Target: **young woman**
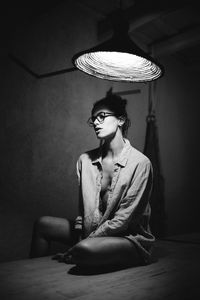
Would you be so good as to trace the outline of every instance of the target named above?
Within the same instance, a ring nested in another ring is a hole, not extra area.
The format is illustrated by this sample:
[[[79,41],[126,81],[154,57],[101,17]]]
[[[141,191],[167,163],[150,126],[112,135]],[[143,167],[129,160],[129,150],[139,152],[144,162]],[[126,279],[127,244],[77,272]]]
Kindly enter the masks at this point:
[[[82,266],[115,266],[124,267],[150,263],[152,248],[155,238],[150,232],[149,223],[150,213],[149,198],[152,187],[152,167],[149,159],[140,152],[131,146],[126,137],[127,130],[130,124],[126,110],[126,100],[125,100],[109,91],[106,97],[96,102],[93,107],[88,123],[95,131],[97,137],[100,141],[100,147],[82,154],[79,158],[77,164],[77,172],[79,184],[79,215],[76,220],[74,227],[68,220],[59,218],[49,217],[42,217],[35,223],[30,256],[33,257],[47,255],[50,241],[54,240],[66,243],[72,242],[71,248],[63,254],[57,254],[54,259]]]

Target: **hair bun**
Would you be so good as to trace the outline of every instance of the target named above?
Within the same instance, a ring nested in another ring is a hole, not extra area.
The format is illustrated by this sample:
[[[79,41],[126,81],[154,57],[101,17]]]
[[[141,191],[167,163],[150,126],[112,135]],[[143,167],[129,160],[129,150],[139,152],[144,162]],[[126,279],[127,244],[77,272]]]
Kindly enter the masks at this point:
[[[106,98],[111,101],[117,101],[119,104],[125,108],[127,104],[127,100],[122,98],[121,97],[119,94],[115,93],[112,92],[113,88],[112,87],[107,91],[106,96]]]

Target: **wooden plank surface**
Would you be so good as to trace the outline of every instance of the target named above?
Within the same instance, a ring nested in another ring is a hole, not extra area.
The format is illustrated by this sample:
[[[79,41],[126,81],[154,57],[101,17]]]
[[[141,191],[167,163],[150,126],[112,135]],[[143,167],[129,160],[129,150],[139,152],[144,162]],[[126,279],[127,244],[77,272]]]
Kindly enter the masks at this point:
[[[145,300],[168,299],[173,300],[200,299],[200,244],[183,243],[179,243],[172,241],[157,241],[155,249],[155,259],[151,265],[131,268],[115,271],[93,274],[82,270],[78,270],[75,266],[63,264],[53,260],[49,257],[9,262],[0,264],[0,300],[6,300],[41,300],[45,299],[60,300],[68,299],[89,300],[122,300],[129,300],[138,299]]]

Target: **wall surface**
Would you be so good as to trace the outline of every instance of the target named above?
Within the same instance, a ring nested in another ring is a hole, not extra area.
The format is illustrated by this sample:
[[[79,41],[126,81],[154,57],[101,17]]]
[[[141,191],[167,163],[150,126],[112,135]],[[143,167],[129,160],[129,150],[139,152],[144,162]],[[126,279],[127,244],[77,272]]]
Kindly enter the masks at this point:
[[[168,234],[184,233],[189,232],[198,232],[200,228],[198,220],[199,208],[198,181],[199,165],[199,135],[198,131],[199,109],[199,83],[200,73],[188,72],[187,68],[172,59],[162,62],[166,67],[166,74],[164,80],[160,82],[157,95],[159,101],[157,111],[159,131],[160,148],[163,170],[165,181],[165,190]]]
[[[66,217],[72,220],[77,214],[77,182],[75,170],[76,160],[81,153],[98,145],[94,132],[86,125],[93,103],[104,96],[111,86],[114,92],[140,89],[140,93],[132,94],[126,97],[128,101],[128,111],[132,124],[128,137],[133,145],[143,152],[148,104],[148,84],[115,83],[94,78],[77,71],[41,79],[36,79],[10,59],[7,54],[12,53],[38,74],[50,72],[72,67],[71,57],[77,52],[97,44],[96,29],[96,21],[90,13],[82,7],[76,6],[72,1],[70,6],[63,4],[34,22],[17,29],[6,49],[2,50],[0,63],[1,67],[0,112],[1,116],[0,139],[1,144],[0,157],[0,163],[1,171],[0,175],[1,195],[0,218],[0,260],[2,261],[28,257],[33,221],[40,216],[47,215]],[[198,205],[197,197],[198,155],[197,141],[198,99],[198,82],[199,74],[185,73],[185,68],[169,57],[160,61],[165,65],[166,75],[156,83],[155,104],[159,136],[160,152],[163,175],[165,179],[165,194],[168,234],[196,231],[200,229],[197,221]]]

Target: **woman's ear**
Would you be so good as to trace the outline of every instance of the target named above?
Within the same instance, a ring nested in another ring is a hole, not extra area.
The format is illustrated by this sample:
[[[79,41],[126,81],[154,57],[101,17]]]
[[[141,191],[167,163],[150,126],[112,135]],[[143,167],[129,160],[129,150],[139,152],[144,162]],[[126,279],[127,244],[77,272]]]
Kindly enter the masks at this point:
[[[125,118],[122,116],[121,115],[118,119],[118,126],[121,127],[123,126],[125,122]]]

